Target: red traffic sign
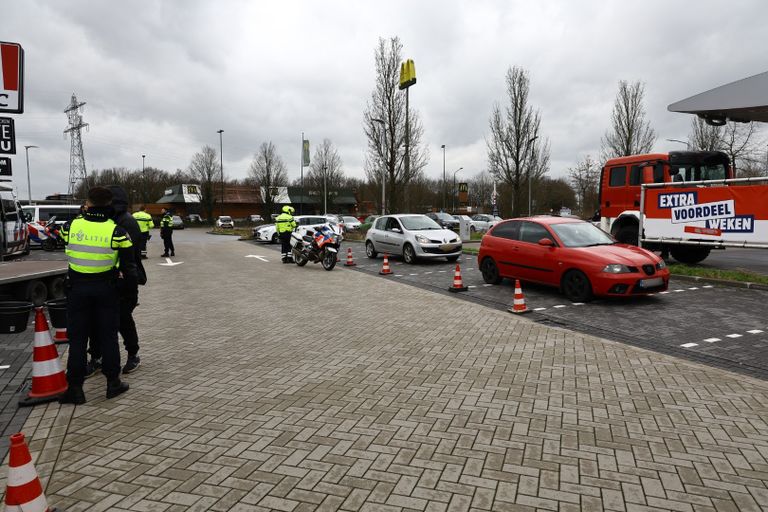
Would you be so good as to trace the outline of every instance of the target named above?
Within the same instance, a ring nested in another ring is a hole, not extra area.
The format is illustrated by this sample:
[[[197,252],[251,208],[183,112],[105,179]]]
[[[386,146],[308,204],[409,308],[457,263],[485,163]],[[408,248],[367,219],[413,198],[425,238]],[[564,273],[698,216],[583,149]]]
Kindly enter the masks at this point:
[[[23,88],[24,66],[24,52],[22,47],[18,43],[0,42],[0,113],[23,113]]]
[[[0,154],[16,154],[15,132],[14,125],[14,119],[2,117],[0,120]]]

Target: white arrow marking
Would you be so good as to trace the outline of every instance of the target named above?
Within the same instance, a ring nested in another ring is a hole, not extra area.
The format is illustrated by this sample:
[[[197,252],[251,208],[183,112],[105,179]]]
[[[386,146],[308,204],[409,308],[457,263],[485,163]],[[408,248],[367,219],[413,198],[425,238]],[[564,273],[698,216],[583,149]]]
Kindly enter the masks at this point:
[[[265,258],[265,257],[258,255],[253,255],[251,254],[244,257],[249,258],[254,258],[258,259],[263,262],[267,262],[270,261]]]
[[[166,263],[162,263],[157,265],[164,266],[174,266],[182,264],[184,262],[174,262],[169,258],[164,258],[166,259]]]

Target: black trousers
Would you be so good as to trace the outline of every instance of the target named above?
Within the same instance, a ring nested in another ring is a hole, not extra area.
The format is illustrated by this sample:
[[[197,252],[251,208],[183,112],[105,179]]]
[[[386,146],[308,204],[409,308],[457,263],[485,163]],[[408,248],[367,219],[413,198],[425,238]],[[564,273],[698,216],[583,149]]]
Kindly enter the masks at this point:
[[[148,232],[143,232],[142,231],[140,240],[138,242],[140,246],[140,252],[145,253],[147,249],[147,244],[149,240],[150,233]]]
[[[138,304],[138,295],[120,295],[119,300],[119,333],[123,339],[123,344],[129,356],[134,356],[138,354],[139,350],[139,344],[138,335],[135,322],[133,316],[133,312]],[[89,346],[88,351],[92,359],[98,359],[102,358],[101,344],[98,340],[98,332],[91,331],[89,338]]]
[[[163,238],[164,248],[164,255],[173,254],[175,254],[175,251],[172,239],[172,235],[170,235]]]
[[[69,338],[69,355],[67,363],[67,380],[70,386],[83,386],[85,370],[87,360],[86,351],[88,338],[92,335],[95,341],[99,343],[102,356],[102,371],[109,381],[118,378],[120,373],[120,356],[118,342],[118,334],[120,314],[120,307],[116,280],[105,279],[86,281],[70,281],[67,303],[67,331]]]
[[[283,232],[279,234],[280,242],[281,240],[281,249],[282,257],[284,260],[291,257],[291,231],[286,231],[288,232]]]

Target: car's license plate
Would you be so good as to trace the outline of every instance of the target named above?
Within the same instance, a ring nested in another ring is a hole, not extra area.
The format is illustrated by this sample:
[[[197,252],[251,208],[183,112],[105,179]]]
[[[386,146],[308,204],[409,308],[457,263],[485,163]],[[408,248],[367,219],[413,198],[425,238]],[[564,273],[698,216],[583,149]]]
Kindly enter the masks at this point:
[[[442,244],[444,245],[440,245],[440,250],[447,253],[447,252],[451,252],[455,251],[457,246],[454,244]]]
[[[639,283],[640,288],[652,288],[664,285],[663,284],[663,279],[659,277],[660,278],[654,278],[641,280]]]

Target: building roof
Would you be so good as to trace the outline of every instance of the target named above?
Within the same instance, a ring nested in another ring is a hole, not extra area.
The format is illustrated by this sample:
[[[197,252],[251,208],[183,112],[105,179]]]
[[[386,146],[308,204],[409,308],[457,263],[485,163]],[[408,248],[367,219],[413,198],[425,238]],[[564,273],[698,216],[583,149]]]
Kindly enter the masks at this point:
[[[182,203],[196,204],[201,202],[200,197],[199,186],[196,184],[178,184],[166,189],[164,194],[156,203],[166,204],[171,203],[177,204]]]
[[[716,124],[722,124],[727,120],[742,122],[757,121],[768,122],[768,72],[759,74],[730,83],[701,93],[669,105],[668,111],[695,114]]]

